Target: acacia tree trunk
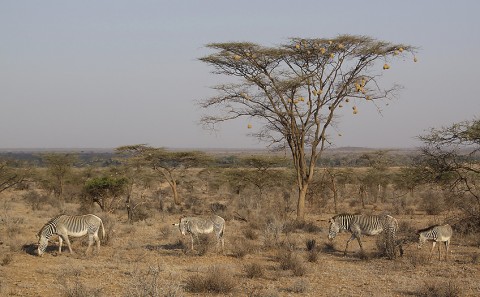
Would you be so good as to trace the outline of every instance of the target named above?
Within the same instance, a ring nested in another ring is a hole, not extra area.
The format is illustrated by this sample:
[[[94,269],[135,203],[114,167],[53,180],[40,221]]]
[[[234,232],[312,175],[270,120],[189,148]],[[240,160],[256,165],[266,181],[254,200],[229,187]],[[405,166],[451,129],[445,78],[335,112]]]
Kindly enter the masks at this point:
[[[297,205],[297,220],[302,221],[304,220],[305,216],[305,200],[307,192],[308,187],[305,184],[303,187],[299,187],[299,191]]]
[[[177,185],[175,180],[173,180],[169,182],[169,184],[171,188],[173,194],[174,202],[176,205],[180,205],[181,204],[181,200],[178,193],[177,189]]]
[[[128,222],[131,224],[133,221],[133,210],[131,206],[131,196],[129,192],[126,197],[126,203],[125,201],[126,206]]]

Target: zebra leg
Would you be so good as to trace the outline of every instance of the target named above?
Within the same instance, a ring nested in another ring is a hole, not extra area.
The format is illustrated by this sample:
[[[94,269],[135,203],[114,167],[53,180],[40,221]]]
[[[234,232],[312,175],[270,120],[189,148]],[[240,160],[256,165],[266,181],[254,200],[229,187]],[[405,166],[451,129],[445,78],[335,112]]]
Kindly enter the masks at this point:
[[[344,252],[344,256],[346,256],[347,252],[348,246],[350,242],[351,241],[356,238],[355,234],[351,234],[353,235],[347,240],[346,246]],[[360,245],[361,247],[361,244]]]
[[[62,247],[63,241],[62,236],[58,236],[59,242],[59,253],[63,252],[62,251]]]
[[[445,245],[446,253],[445,260],[448,261],[449,250],[450,240],[446,240],[448,241],[445,241]]]
[[[432,247],[430,252],[429,259],[430,260],[433,254],[434,246],[435,248],[436,242],[434,241],[432,241]]]
[[[88,246],[86,252],[86,254],[90,254],[89,253],[93,244],[94,238],[93,234],[89,234],[88,237],[89,237],[89,241]]]
[[[65,242],[66,242],[69,249],[69,251],[72,255],[74,252],[72,250],[70,241],[69,240],[68,236],[67,234],[64,238]]]
[[[100,240],[98,236],[98,232],[94,233],[94,238],[96,242],[97,248],[97,254],[100,250]]]
[[[191,234],[191,250],[193,251],[194,250],[193,246],[194,240],[193,234]],[[197,239],[198,241],[198,237],[197,235]]]

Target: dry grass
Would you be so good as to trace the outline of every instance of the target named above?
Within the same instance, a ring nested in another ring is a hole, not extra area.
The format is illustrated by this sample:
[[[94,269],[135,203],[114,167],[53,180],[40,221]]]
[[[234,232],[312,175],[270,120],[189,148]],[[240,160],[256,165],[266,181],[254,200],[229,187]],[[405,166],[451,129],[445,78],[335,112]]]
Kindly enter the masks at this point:
[[[455,297],[464,296],[462,291],[461,286],[454,282],[449,281],[447,282],[427,282],[417,291],[415,295],[419,297]]]
[[[251,279],[254,278],[260,278],[264,276],[264,267],[261,265],[257,263],[251,263],[249,264],[245,264],[243,270],[244,268],[244,270],[246,277]]]
[[[236,281],[233,277],[232,273],[227,270],[227,269],[216,266],[211,266],[206,272],[202,273],[197,273],[187,278],[185,282],[185,290],[192,293],[207,293],[226,294],[232,292],[236,285]]]

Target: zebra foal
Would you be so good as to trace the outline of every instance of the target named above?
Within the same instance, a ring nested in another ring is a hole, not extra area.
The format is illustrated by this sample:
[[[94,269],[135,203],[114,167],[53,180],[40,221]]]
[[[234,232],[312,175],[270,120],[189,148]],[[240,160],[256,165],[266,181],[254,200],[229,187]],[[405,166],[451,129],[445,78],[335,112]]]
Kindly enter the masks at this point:
[[[346,231],[350,232],[352,235],[347,241],[344,253],[346,255],[349,243],[356,238],[363,253],[363,248],[361,240],[361,235],[371,235],[369,236],[377,235],[383,232],[386,232],[386,245],[388,257],[393,258],[395,257],[395,252],[396,232],[398,229],[398,223],[396,219],[388,215],[365,215],[339,214],[330,219],[329,233],[328,238],[332,241],[339,232]]]
[[[449,247],[451,238],[453,231],[449,223],[444,225],[436,225],[428,227],[424,229],[419,230],[416,232],[419,237],[419,241],[418,248],[420,248],[427,241],[432,241],[432,246],[429,258],[431,258],[434,248],[437,242],[443,242],[445,245],[446,253],[445,260],[448,260]],[[439,256],[439,260],[441,260],[441,250],[439,244],[438,248]]]
[[[101,226],[102,232],[102,237],[105,238],[105,232],[102,220],[98,217],[92,214],[72,216],[62,214],[53,218],[43,226],[37,235],[38,239],[38,247],[37,251],[39,256],[42,256],[46,249],[49,239],[54,235],[58,235],[59,241],[59,253],[62,252],[63,239],[66,242],[70,253],[73,253],[68,236],[76,237],[80,237],[88,234],[89,242],[86,252],[88,254],[95,240],[97,247],[97,253],[100,248],[100,240],[98,236],[98,232]]]

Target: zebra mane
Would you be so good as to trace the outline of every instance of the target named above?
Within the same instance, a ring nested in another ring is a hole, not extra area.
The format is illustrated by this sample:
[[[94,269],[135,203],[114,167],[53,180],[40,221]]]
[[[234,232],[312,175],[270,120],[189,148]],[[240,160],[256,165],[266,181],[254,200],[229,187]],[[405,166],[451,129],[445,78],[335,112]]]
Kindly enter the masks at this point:
[[[416,234],[419,234],[423,232],[429,231],[436,227],[441,226],[437,224],[435,225],[434,225],[427,227],[423,229],[420,229],[416,231]]]
[[[43,226],[37,234],[39,236],[40,236],[45,227],[55,221],[60,217],[66,214],[63,213],[61,214],[60,214],[52,218],[46,223]]]

